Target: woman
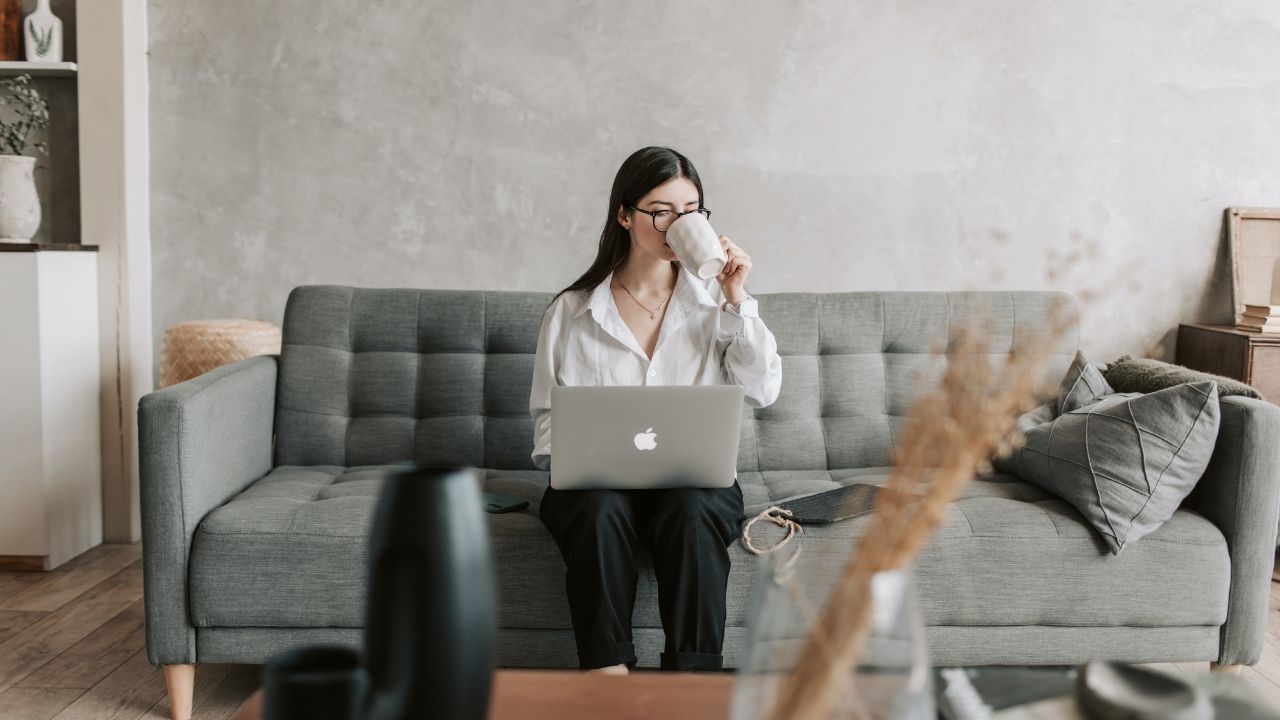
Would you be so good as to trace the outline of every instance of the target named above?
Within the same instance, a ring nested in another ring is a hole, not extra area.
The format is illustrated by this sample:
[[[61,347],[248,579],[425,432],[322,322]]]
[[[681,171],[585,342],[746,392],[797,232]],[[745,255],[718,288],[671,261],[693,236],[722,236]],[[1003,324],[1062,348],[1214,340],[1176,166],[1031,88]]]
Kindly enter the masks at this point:
[[[723,235],[719,238],[729,260],[719,277],[705,281],[680,266],[663,236],[678,215],[706,211],[699,175],[688,159],[669,148],[649,147],[635,152],[620,167],[613,183],[607,218],[594,263],[578,280],[556,296],[544,315],[535,358],[530,408],[534,423],[534,464],[549,470],[551,390],[554,385],[657,385],[740,384],[750,405],[761,408],[776,401],[782,377],[775,339],[760,318],[744,284],[753,266],[749,255]],[[731,487],[646,490],[545,490],[540,515],[559,546],[567,566],[566,587],[581,668],[625,673],[636,663],[630,623],[637,581],[636,556],[644,546],[653,558],[666,644],[660,659],[662,670],[720,670],[730,546],[743,516],[742,492],[735,480]]]

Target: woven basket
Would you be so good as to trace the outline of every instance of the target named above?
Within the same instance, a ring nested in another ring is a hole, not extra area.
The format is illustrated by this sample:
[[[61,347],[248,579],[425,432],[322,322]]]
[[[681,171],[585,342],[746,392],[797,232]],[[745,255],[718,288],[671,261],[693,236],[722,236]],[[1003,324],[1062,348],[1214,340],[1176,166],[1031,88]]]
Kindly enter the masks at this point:
[[[267,321],[233,319],[185,321],[166,329],[160,367],[160,387],[166,387],[197,376],[211,369],[247,358],[262,355],[279,354],[281,347],[281,329]]]

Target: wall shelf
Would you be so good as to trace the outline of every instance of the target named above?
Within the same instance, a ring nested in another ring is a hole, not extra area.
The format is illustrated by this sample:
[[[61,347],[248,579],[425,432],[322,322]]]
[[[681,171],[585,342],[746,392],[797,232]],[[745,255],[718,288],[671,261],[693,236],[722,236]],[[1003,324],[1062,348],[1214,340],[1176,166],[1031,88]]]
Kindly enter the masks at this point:
[[[0,76],[17,76],[25,73],[35,77],[75,77],[77,72],[77,64],[73,62],[45,63],[41,62],[11,61],[0,61]]]

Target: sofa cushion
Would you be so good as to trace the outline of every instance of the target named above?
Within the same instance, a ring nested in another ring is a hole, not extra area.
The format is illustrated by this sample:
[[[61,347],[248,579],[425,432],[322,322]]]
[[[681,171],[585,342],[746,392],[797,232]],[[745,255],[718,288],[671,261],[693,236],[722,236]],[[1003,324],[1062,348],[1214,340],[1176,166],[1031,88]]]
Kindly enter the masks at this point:
[[[292,291],[285,311],[278,388],[276,464],[354,466],[414,461],[426,465],[456,465],[531,470],[532,423],[528,409],[533,357],[540,320],[552,296],[545,293],[350,288],[333,286],[307,286]]]
[[[531,460],[533,433],[529,404],[533,357],[542,316],[553,296],[549,293],[454,291],[305,286],[291,292],[285,313],[278,385],[275,462],[280,465],[348,467],[413,461],[425,465],[459,465],[508,470],[535,470]],[[979,322],[990,328],[993,356],[1003,356],[1034,344],[1060,302],[1074,315],[1074,303],[1068,294],[1041,292],[864,292],[856,293],[780,293],[759,296],[761,315],[776,337],[783,368],[782,393],[773,405],[755,410],[745,404],[737,465],[740,472],[815,471],[888,465],[917,391],[941,376],[960,327]],[[1049,356],[1044,377],[1061,378],[1079,343],[1074,320]]]
[[[1007,476],[989,476],[973,482],[917,560],[917,575],[927,622],[936,625],[1216,626],[1224,621],[1230,567],[1224,539],[1216,527],[1194,512],[1180,509],[1168,522],[1122,556],[1105,555],[1100,540],[1076,510],[1040,489]],[[382,474],[388,467],[279,467],[202,520],[194,540],[190,572],[192,620],[197,627],[359,627],[362,623],[366,539]],[[536,513],[547,475],[538,471],[475,471],[486,489],[531,500],[527,510],[487,516],[497,570],[500,625],[505,628],[569,628],[562,559]],[[739,473],[749,515],[790,497],[857,482],[884,483],[889,467],[836,471]],[[821,578],[838,573],[865,518],[806,528],[800,567]],[[745,623],[756,559],[735,542],[728,596],[728,625]],[[633,623],[637,627],[661,628],[652,572],[642,572]],[[760,530],[761,542],[771,542],[771,527]]]
[[[1058,401],[1061,415],[1025,432],[1025,443],[1008,458],[997,459],[995,467],[1043,487],[1079,509],[1105,540],[1111,552],[1118,553],[1147,534],[1171,516],[1204,473],[1216,443],[1219,415],[1216,385],[1211,381],[1183,384],[1145,395],[1138,393],[1114,393],[1093,364],[1080,353],[1064,379]]]

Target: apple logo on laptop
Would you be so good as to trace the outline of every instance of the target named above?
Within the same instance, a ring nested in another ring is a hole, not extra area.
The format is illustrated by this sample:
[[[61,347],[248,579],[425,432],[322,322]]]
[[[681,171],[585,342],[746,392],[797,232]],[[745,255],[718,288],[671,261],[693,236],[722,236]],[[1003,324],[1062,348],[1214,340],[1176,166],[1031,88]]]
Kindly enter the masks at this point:
[[[644,432],[636,434],[634,438],[635,447],[639,450],[652,450],[656,448],[656,433],[652,432],[653,428],[651,427]]]

